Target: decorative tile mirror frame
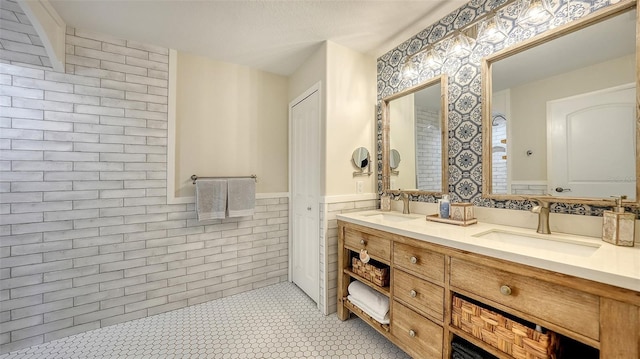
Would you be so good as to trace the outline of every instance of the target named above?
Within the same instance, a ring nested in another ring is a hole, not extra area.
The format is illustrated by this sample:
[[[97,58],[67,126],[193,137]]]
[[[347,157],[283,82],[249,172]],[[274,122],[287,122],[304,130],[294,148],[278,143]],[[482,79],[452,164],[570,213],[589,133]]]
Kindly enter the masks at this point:
[[[448,74],[448,146],[448,161],[449,168],[448,191],[454,201],[470,202],[478,206],[528,210],[533,203],[525,198],[494,199],[482,196],[483,171],[482,160],[483,151],[482,132],[482,59],[502,50],[524,42],[568,24],[579,24],[579,20],[614,7],[633,7],[637,3],[633,0],[609,1],[587,0],[583,1],[567,0],[552,0],[548,2],[553,16],[550,20],[532,27],[516,23],[523,6],[522,1],[502,0],[481,0],[470,2],[401,44],[378,59],[377,68],[378,105],[377,118],[377,132],[378,191],[381,195],[389,186],[383,179],[383,170],[388,163],[384,156],[383,139],[384,135],[383,112],[383,100],[441,74]],[[492,43],[475,43],[467,56],[446,56],[441,67],[428,69],[410,77],[403,76],[403,66],[417,54],[426,50],[433,49],[441,52],[447,49],[446,41],[454,35],[466,32],[498,11],[505,22],[510,24],[507,36],[504,40]],[[585,202],[569,202],[553,203],[550,209],[554,212],[589,215],[600,215],[606,207],[597,207],[605,203]],[[435,196],[414,194],[410,197],[412,201],[435,202]]]

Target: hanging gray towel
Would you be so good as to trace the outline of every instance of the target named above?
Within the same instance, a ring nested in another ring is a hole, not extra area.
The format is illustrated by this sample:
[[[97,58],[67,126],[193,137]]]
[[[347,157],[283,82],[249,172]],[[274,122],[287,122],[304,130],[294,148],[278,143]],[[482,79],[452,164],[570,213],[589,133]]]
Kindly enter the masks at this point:
[[[228,213],[229,217],[240,217],[251,216],[254,214],[255,206],[255,180],[251,178],[228,179]]]
[[[196,182],[196,205],[198,221],[202,221],[214,219],[225,219],[227,203],[227,194],[228,190],[227,185],[227,180],[219,179],[198,179]]]

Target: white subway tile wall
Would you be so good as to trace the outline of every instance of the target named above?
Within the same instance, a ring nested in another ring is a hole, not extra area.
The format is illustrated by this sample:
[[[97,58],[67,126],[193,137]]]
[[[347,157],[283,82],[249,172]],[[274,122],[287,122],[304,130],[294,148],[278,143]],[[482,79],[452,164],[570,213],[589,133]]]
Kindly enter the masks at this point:
[[[492,192],[498,194],[507,194],[508,190],[507,161],[506,157],[507,155],[507,144],[500,141],[507,139],[507,121],[502,121],[504,122],[492,126]]]
[[[547,186],[543,184],[528,184],[520,182],[519,184],[515,184],[511,186],[513,194],[520,195],[545,195],[547,192]]]
[[[168,70],[168,49],[71,29],[67,29],[67,74],[40,67],[18,65],[7,60],[7,51],[2,51],[0,67],[0,268],[0,354],[93,329],[148,316],[286,281],[288,270],[288,197],[257,199],[255,216],[250,217],[202,222],[196,220],[193,203],[168,205],[166,201]]]
[[[416,106],[415,112],[416,114],[416,162],[417,188],[422,190],[439,192],[443,190],[442,183],[442,146],[440,110]]]
[[[0,0],[0,61],[4,62],[25,64],[51,68],[51,64],[47,55],[43,44],[36,31],[22,9],[15,1],[9,0]],[[0,83],[6,84],[6,77],[2,76]]]
[[[321,211],[320,266],[321,270],[320,275],[320,294],[319,306],[325,315],[331,314],[337,312],[337,289],[338,267],[338,235],[337,214],[376,209],[378,200],[357,200],[332,203],[324,203]]]

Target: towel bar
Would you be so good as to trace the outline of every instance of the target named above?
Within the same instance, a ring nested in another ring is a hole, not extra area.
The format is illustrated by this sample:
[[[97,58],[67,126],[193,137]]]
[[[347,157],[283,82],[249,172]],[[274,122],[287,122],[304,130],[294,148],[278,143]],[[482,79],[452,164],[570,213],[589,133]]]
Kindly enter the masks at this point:
[[[215,176],[203,177],[199,177],[195,174],[190,177],[190,178],[193,182],[193,184],[196,184],[196,181],[200,178],[217,179],[221,179],[240,178],[253,178],[257,183],[257,175],[253,174],[249,176]]]

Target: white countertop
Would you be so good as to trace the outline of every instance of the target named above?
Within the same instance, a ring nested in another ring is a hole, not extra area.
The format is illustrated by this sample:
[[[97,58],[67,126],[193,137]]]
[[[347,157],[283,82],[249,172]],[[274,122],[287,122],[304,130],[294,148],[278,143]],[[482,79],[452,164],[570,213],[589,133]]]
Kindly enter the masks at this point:
[[[605,242],[598,238],[556,233],[549,235],[537,234],[534,229],[521,228],[481,222],[466,227],[429,221],[425,220],[425,215],[418,214],[404,215],[397,212],[384,212],[374,210],[336,215],[339,220],[365,226],[424,241],[514,262],[628,289],[640,292],[640,247],[620,247]],[[481,238],[473,236],[492,230],[503,231],[511,233],[534,237],[516,241]],[[390,220],[383,219],[375,214],[392,214]],[[565,246],[566,242],[577,244],[576,251],[571,250],[571,245]],[[398,221],[392,220],[403,216],[412,217],[408,220]],[[562,252],[552,247],[564,247]]]

